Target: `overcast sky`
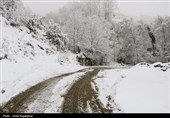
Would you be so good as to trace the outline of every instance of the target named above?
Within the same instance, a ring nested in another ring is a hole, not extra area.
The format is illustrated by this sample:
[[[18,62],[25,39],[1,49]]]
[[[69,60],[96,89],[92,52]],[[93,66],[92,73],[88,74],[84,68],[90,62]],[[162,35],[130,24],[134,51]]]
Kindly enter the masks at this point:
[[[170,16],[170,0],[117,0],[118,7],[120,12],[126,15],[131,16],[139,16],[144,15],[149,16],[166,15]],[[38,14],[45,16],[45,14],[51,11],[54,11],[62,7],[66,3],[69,1],[74,1],[72,0],[21,0],[24,1],[25,6],[30,8],[32,11],[37,13]],[[77,1],[79,0],[75,0]]]

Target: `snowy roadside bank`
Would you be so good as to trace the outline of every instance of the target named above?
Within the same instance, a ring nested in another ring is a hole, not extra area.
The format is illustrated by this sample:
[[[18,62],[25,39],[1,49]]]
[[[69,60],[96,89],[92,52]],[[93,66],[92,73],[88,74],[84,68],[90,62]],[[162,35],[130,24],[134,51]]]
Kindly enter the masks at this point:
[[[122,112],[129,113],[165,113],[170,112],[170,88],[169,90],[170,82],[170,63],[165,63],[167,64],[160,63],[150,64],[140,63],[142,64],[138,64],[130,69],[119,69],[107,70],[100,72],[96,78],[94,78],[94,82],[92,84],[95,89],[97,88],[99,93],[99,98],[102,102],[104,106],[113,110],[113,112],[120,112],[113,108],[116,106],[121,109]]]
[[[170,112],[170,85],[170,69],[168,69],[165,71],[162,70],[167,67],[169,68],[170,66],[169,64],[168,64],[156,63],[151,65],[150,64],[146,65],[139,65],[139,64],[135,66],[128,71],[127,70],[126,76],[122,82],[118,85],[117,90],[117,94],[115,98],[119,104],[124,110],[125,112],[136,113],[165,113]],[[159,67],[159,65],[160,64],[160,66],[165,66],[163,67]]]
[[[124,71],[128,70],[126,69],[108,69],[110,70],[106,70],[100,71],[96,77],[94,77],[92,83],[91,83],[93,88],[98,94],[98,98],[102,103],[105,108],[112,110],[113,113],[118,113],[123,112],[120,106],[118,106],[118,105],[114,99],[114,98],[116,94],[116,88],[119,83],[121,80],[124,74]]]

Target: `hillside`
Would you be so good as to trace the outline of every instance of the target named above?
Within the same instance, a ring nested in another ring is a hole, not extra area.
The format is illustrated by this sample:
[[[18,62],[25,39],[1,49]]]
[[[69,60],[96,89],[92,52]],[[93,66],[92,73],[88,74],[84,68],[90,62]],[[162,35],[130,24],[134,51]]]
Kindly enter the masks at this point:
[[[2,28],[2,41],[0,49],[1,66],[2,88],[1,94],[3,94],[2,102],[6,102],[7,101],[12,97],[32,86],[46,79],[62,74],[62,73],[75,71],[81,68],[76,60],[76,54],[72,54],[72,53],[68,51],[62,52],[57,51],[57,48],[53,45],[49,43],[49,42],[44,35],[46,33],[42,30],[38,30],[38,34],[30,33],[28,28],[24,26],[20,27],[12,27],[8,21],[7,21],[3,16],[1,20]]]

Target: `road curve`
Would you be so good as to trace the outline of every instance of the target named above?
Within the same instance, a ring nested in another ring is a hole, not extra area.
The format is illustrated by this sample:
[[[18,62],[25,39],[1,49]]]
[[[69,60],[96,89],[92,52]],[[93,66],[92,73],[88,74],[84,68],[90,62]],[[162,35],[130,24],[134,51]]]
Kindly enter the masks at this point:
[[[40,83],[36,85],[35,85],[23,92],[14,97],[9,101],[1,108],[0,109],[0,113],[21,113],[30,111],[31,110],[27,107],[36,100],[38,100],[39,104],[36,104],[32,110],[31,113],[44,113],[45,108],[48,101],[49,97],[52,93],[52,90],[59,81],[65,77],[76,73],[85,71],[87,69],[83,69],[76,72],[73,72],[65,74],[52,78],[51,78]]]
[[[79,71],[65,74],[46,80],[30,88],[14,97],[1,108],[0,109],[0,113],[44,113],[49,104],[49,96],[53,95],[52,91],[53,89],[60,80],[70,75],[75,74],[79,72],[86,72],[85,75],[81,76],[79,80],[74,84],[72,86],[68,92],[64,97],[65,100],[64,100],[62,112],[65,113],[91,113],[89,112],[96,113],[112,113],[112,109],[104,108],[98,97],[97,93],[92,89],[91,83],[91,79],[97,75],[100,70],[107,69],[113,69],[113,66],[112,68],[108,67],[98,67],[100,68],[94,67],[87,67],[87,68],[80,70]],[[30,108],[28,107],[32,104],[33,107]],[[92,69],[94,71],[86,71]]]

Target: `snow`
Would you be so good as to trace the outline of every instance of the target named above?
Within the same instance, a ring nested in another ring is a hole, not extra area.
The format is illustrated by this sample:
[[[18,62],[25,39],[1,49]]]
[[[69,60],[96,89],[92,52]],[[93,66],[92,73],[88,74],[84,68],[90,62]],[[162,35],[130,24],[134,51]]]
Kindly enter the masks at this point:
[[[170,69],[164,72],[165,71],[160,70],[160,68],[156,68],[153,66],[157,64],[152,64],[154,65],[137,65],[132,68],[128,72],[126,78],[118,85],[116,99],[119,104],[124,110],[126,112],[130,112],[134,113],[138,112],[153,113],[165,113],[170,112],[170,87],[169,89],[170,81]]]
[[[86,113],[93,113],[91,108],[90,105],[90,101],[87,101],[87,104]]]
[[[44,31],[39,29],[38,34],[29,33],[29,30],[25,27],[23,26],[18,28],[10,26],[8,21],[4,18],[2,16],[2,43],[0,47],[0,57],[2,58],[6,53],[7,57],[8,58],[2,59],[0,60],[2,69],[1,72],[1,80],[0,84],[2,89],[0,95],[1,93],[1,105],[4,104],[16,95],[36,84],[52,77],[60,75],[66,73],[74,72],[80,70],[84,68],[79,65],[76,59],[77,54],[72,54],[72,53],[68,51],[64,52],[58,52],[56,47],[52,45],[50,45],[43,35],[44,35]],[[49,53],[46,52],[48,51]]]
[[[163,63],[160,62],[152,64],[141,63],[134,66],[129,69],[116,69],[101,71],[95,79],[94,82],[97,86],[99,90],[99,98],[105,107],[107,107],[106,106],[108,102],[113,106],[117,105],[119,109],[120,108],[122,112],[131,113],[165,113],[170,112],[170,87],[169,89],[170,81],[170,63]],[[110,103],[107,98],[110,95],[112,99]],[[117,112],[117,111],[113,109],[113,112]]]

